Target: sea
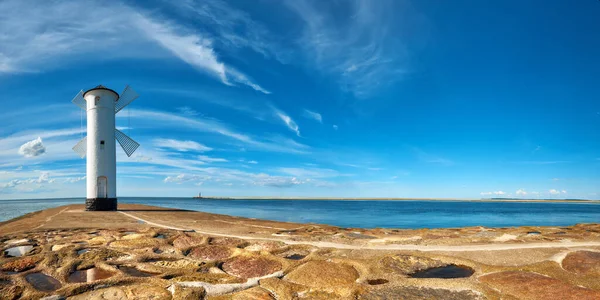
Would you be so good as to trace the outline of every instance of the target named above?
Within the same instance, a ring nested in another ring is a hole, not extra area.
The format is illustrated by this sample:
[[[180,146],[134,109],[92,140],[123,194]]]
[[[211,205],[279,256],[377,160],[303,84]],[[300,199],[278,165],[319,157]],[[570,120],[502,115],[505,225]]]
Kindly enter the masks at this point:
[[[301,200],[267,199],[239,200],[176,198],[153,198],[121,197],[118,203],[131,203],[190,210],[252,218],[303,223],[326,224],[348,228],[451,228],[473,226],[498,227],[531,226],[566,226],[581,223],[600,223],[600,201],[585,203],[563,202],[531,202],[507,201],[502,202],[409,200],[395,201],[367,200]],[[44,199],[0,200],[0,223],[31,212],[69,204],[83,204],[86,200],[79,198],[67,199]]]

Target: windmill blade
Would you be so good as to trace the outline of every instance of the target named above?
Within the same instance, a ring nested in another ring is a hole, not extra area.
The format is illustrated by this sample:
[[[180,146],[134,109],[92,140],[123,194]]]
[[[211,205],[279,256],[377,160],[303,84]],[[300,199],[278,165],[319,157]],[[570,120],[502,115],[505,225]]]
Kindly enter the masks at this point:
[[[86,136],[75,145],[72,149],[82,158],[83,158],[86,156],[87,146],[87,136]]]
[[[139,96],[128,84],[120,95],[118,100],[115,106],[115,114],[117,113],[129,104],[139,97]]]
[[[83,90],[81,90],[72,100],[72,102],[83,110],[86,110],[87,108],[87,104],[84,98],[83,97]]]
[[[136,149],[141,145],[117,129],[115,129],[115,137],[129,158],[132,155]]]

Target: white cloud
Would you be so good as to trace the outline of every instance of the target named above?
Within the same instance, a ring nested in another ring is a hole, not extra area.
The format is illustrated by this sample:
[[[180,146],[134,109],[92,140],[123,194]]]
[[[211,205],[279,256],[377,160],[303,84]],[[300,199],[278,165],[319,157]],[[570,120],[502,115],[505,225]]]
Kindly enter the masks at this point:
[[[49,172],[42,172],[36,182],[39,183],[53,183],[54,181],[54,179],[50,179],[49,176]]]
[[[252,182],[254,185],[263,186],[275,187],[280,188],[291,187],[297,185],[305,184],[311,180],[301,180],[295,177],[272,176],[267,174],[261,173],[262,174],[255,175]]]
[[[194,141],[189,141],[170,139],[164,139],[160,138],[153,140],[154,145],[161,148],[169,148],[184,152],[193,150],[203,152],[212,150],[213,149],[202,144],[198,143]]]
[[[85,180],[86,178],[86,176],[82,176],[80,177],[70,177],[65,179],[64,182],[67,183],[74,183]]]
[[[321,114],[316,112],[305,109],[303,115],[304,117],[316,120],[317,121],[320,123],[323,123]]]
[[[524,196],[528,194],[524,189],[520,189],[516,191],[516,195],[520,196]]]
[[[481,192],[480,194],[484,196],[495,195],[503,195],[507,194],[503,191],[493,191],[489,192]]]
[[[249,164],[258,164],[258,162],[254,160],[251,160],[246,162]]]
[[[187,182],[196,181],[200,182],[202,180],[207,180],[211,179],[210,176],[188,175],[190,174],[178,174],[180,175],[173,176],[169,176],[164,179],[164,182],[168,183],[172,183],[181,184]]]
[[[339,127],[337,126],[339,125],[332,125],[333,129],[337,131]]]
[[[301,136],[300,135],[299,127],[291,117],[281,111],[274,108],[273,108],[275,112],[276,116],[278,116],[286,125],[289,129],[295,132],[297,136]]]
[[[223,158],[216,158],[203,155],[199,155],[201,156],[198,156],[198,159],[204,162],[228,162],[228,160]]]
[[[566,190],[562,190],[561,193],[563,194],[567,194],[567,191]]]
[[[549,193],[553,195],[557,195],[560,194],[560,191],[559,191],[555,189],[551,189],[550,188]]]
[[[25,157],[35,157],[43,154],[46,152],[46,148],[43,143],[41,137],[38,137],[37,139],[27,142],[20,147],[18,151],[19,154],[24,156]]]
[[[45,171],[44,171],[42,172],[41,172],[38,178],[20,179],[14,179],[3,185],[0,185],[3,189],[9,189],[14,188],[21,185],[37,185],[37,188],[29,187],[31,188],[25,189],[31,191],[37,189],[39,189],[41,184],[47,183],[51,183],[55,182],[55,179],[50,179],[49,172]]]

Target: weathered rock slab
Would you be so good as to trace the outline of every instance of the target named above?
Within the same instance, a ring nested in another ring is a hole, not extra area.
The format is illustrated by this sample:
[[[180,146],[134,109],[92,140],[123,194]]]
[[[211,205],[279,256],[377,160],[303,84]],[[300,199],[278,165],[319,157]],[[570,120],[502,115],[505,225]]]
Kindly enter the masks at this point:
[[[359,276],[359,274],[355,268],[347,264],[324,261],[309,261],[294,270],[285,277],[285,280],[299,284],[316,287],[326,288],[329,287],[345,286],[353,284]]]
[[[549,277],[536,273],[520,271],[506,271],[486,275],[479,277],[479,280],[504,294],[509,294],[520,299],[576,299],[580,300],[589,299],[600,299],[600,291],[596,291],[591,289],[575,286],[557,279]]]
[[[562,266],[565,270],[576,273],[581,274],[600,274],[600,252],[584,251],[577,251],[568,254],[562,261]]]
[[[260,277],[280,271],[282,269],[282,265],[277,261],[268,258],[257,256],[239,256],[241,257],[236,257],[224,263],[222,269],[229,274],[242,278],[251,278]]]
[[[190,250],[187,256],[191,258],[211,261],[214,260],[221,260],[229,258],[233,254],[230,248],[225,246],[215,245],[205,245],[203,246],[195,247]]]

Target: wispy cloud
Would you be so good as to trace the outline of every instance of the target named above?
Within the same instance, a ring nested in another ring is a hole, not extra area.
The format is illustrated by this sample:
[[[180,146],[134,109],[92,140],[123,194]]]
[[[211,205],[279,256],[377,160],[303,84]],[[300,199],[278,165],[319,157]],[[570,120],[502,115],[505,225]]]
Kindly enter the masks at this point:
[[[337,126],[339,125],[332,125],[332,128],[337,131],[339,127]]]
[[[521,164],[537,165],[541,165],[558,164],[569,163],[572,161],[557,160],[555,161],[518,161],[514,163]]]
[[[226,1],[218,0],[207,0],[197,1],[191,0],[182,2],[172,2],[174,8],[180,12],[182,16],[199,22],[206,25],[206,30],[212,32],[216,42],[228,49],[233,49],[246,48],[251,49],[267,58],[272,57],[282,61],[287,61],[288,57],[274,39],[275,35],[260,23],[252,19],[249,14],[230,5]]]
[[[246,134],[240,133],[232,129],[218,120],[198,117],[188,117],[168,112],[162,111],[131,109],[131,117],[140,120],[152,120],[152,124],[160,124],[159,127],[163,129],[168,126],[175,128],[188,128],[196,131],[213,133],[230,138],[252,148],[267,151],[303,154],[311,147],[297,142],[290,139],[277,137],[263,137],[262,141]]]
[[[321,114],[310,110],[304,109],[303,116],[310,119],[313,119],[321,123],[323,122]]]
[[[212,148],[196,142],[194,141],[179,140],[171,139],[164,139],[160,138],[153,140],[154,145],[161,148],[169,148],[184,152],[187,151],[198,151],[203,152],[212,150]]]
[[[228,160],[223,158],[210,157],[205,155],[201,155],[197,157],[199,158],[198,159],[204,162],[212,163],[213,162],[228,162]]]
[[[304,32],[298,43],[306,52],[308,57],[312,59],[316,67],[324,72],[337,76],[343,89],[347,89],[356,96],[362,98],[370,96],[373,92],[403,78],[403,74],[407,72],[408,64],[408,52],[404,35],[417,28],[427,28],[421,25],[421,20],[415,18],[416,13],[406,1],[379,1],[359,0],[350,2],[304,1],[289,0],[285,3],[304,22]],[[341,15],[333,12],[346,11]],[[409,33],[414,36],[418,34],[414,32]]]
[[[234,68],[226,65],[218,59],[212,45],[212,40],[197,34],[186,32],[191,30],[182,27],[167,23],[166,21],[160,22],[139,15],[135,22],[140,29],[150,38],[185,62],[198,69],[206,72],[220,79],[223,84],[232,85],[232,81],[246,85],[256,90],[269,95],[271,93],[257,84],[253,83],[247,76]]]
[[[36,72],[49,67],[54,67],[63,62],[73,60],[79,55],[98,51],[97,42],[102,41],[104,51],[108,49],[115,49],[118,44],[119,51],[113,52],[111,56],[130,56],[130,46],[139,42],[138,35],[133,34],[129,18],[133,12],[125,6],[116,4],[110,5],[93,1],[64,2],[60,1],[43,2],[12,0],[0,1],[0,73]],[[139,56],[147,56],[142,51]],[[94,17],[102,14],[102,18]]]
[[[455,162],[449,159],[445,158],[429,153],[426,152],[419,148],[415,147],[412,148],[416,154],[418,159],[424,162],[428,163],[437,164],[445,166],[450,166],[455,165]]]
[[[526,196],[528,193],[523,189],[519,189],[515,192],[517,196]]]
[[[324,178],[337,177],[342,175],[337,171],[332,169],[316,168],[303,168],[283,167],[275,169],[279,172],[297,177],[304,178]]]
[[[123,57],[156,58],[161,56],[156,47],[150,47],[154,43],[167,50],[181,60],[197,69],[218,78],[225,85],[243,84],[268,95],[270,92],[254,82],[245,74],[233,67],[222,62],[217,55],[211,38],[203,36],[191,29],[167,19],[160,19],[147,13],[140,9],[117,3],[107,3],[93,0],[72,2],[43,2],[9,0],[0,2],[0,73],[33,72],[63,64],[76,58],[80,55],[102,52],[102,59]],[[102,44],[102,51],[96,46]]]
[[[193,116],[200,115],[200,113],[188,106],[184,106],[182,107],[178,107],[177,110],[181,113],[186,116]]]
[[[275,115],[282,120],[289,129],[296,133],[297,136],[300,136],[299,126],[296,123],[290,116],[286,114],[282,111],[275,108],[273,108]]]

